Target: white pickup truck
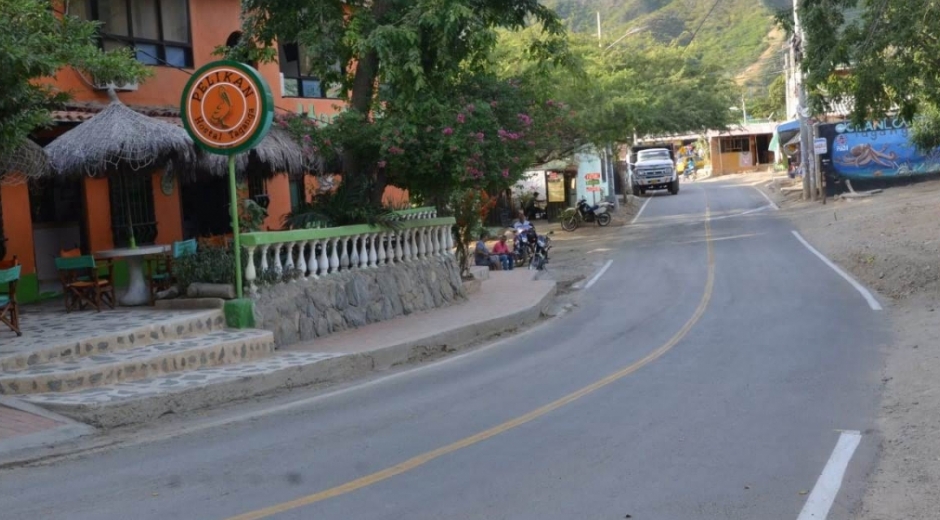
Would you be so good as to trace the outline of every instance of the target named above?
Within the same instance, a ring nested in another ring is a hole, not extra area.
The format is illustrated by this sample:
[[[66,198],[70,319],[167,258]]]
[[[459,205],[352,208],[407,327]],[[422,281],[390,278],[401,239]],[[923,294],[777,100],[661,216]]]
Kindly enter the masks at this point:
[[[635,196],[643,194],[648,190],[655,190],[666,189],[675,196],[679,191],[679,181],[675,163],[669,150],[665,148],[653,148],[639,151],[632,169],[631,182],[632,191]]]

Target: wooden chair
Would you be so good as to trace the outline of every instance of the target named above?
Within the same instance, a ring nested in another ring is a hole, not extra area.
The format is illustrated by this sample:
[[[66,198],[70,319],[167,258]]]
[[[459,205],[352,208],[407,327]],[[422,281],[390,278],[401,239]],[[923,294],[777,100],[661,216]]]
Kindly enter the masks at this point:
[[[19,310],[16,295],[16,289],[18,281],[20,277],[21,269],[20,265],[16,264],[12,267],[0,270],[0,284],[8,284],[8,292],[4,294],[0,294],[0,321],[10,327],[17,336],[23,336],[19,326]]]
[[[0,260],[0,270],[10,269],[19,265],[18,258],[15,254],[11,260]]]
[[[103,303],[113,309],[115,305],[115,289],[113,283],[113,264],[110,260],[99,263],[90,255],[75,257],[56,258],[55,262],[63,288],[65,299],[66,311],[70,312],[76,308],[81,310],[85,309],[86,305],[92,305],[99,313]],[[106,269],[106,273],[102,277],[101,269]]]
[[[174,242],[170,255],[156,255],[146,260],[146,271],[150,293],[151,306],[155,301],[155,297],[158,292],[169,289],[175,283],[175,279],[173,275],[173,261],[184,256],[195,254],[198,246],[196,239],[191,239],[187,240]]]

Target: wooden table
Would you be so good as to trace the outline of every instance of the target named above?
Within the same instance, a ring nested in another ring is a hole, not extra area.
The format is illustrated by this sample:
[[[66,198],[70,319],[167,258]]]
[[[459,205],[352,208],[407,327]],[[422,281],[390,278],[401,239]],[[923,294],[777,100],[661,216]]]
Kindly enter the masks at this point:
[[[129,283],[126,293],[119,300],[120,304],[126,306],[138,306],[150,303],[150,290],[145,280],[142,267],[144,257],[152,255],[165,254],[170,248],[166,245],[153,245],[134,248],[121,248],[95,252],[96,258],[111,259],[125,259],[128,265],[129,275]]]

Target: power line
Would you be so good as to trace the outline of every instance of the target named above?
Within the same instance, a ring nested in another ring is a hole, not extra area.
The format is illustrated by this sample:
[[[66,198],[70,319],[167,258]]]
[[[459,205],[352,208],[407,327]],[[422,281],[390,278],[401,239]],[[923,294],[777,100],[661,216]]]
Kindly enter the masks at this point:
[[[688,48],[694,40],[700,30],[711,15],[718,4],[722,0],[716,0],[711,7],[696,29],[693,33],[691,38],[687,44],[686,43],[686,48]]]

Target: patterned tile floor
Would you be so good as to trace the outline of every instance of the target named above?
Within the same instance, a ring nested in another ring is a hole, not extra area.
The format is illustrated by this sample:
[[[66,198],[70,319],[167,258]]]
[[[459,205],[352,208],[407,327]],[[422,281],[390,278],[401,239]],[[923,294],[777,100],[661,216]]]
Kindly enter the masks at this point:
[[[175,311],[157,310],[149,307],[108,309],[99,313],[93,310],[78,311],[66,313],[62,303],[55,301],[21,307],[20,322],[23,335],[19,337],[0,323],[0,358],[12,355],[20,355],[38,350],[76,342],[86,338],[94,338],[112,335],[149,326],[163,324],[218,311]]]
[[[92,405],[112,403],[175,393],[197,387],[206,387],[228,381],[234,381],[245,376],[256,376],[274,373],[294,367],[299,367],[341,356],[342,354],[307,352],[278,353],[267,359],[239,365],[204,368],[188,372],[170,374],[157,378],[139,380],[102,387],[67,393],[53,393],[24,396],[24,400],[40,405],[47,404],[74,405]]]

